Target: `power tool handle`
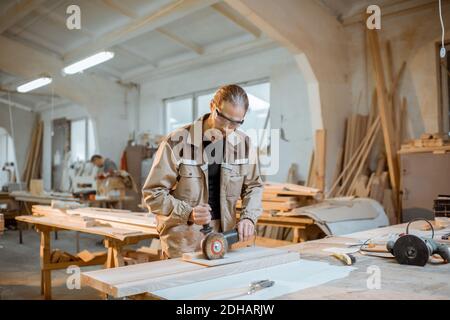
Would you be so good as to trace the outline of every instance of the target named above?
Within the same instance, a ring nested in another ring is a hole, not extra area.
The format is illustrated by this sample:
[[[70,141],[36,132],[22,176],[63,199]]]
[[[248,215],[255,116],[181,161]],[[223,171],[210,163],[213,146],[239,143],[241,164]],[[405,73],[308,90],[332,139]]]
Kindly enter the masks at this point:
[[[204,224],[202,229],[199,231],[202,232],[203,234],[207,234],[211,232],[212,230],[212,229],[209,223],[208,224]]]
[[[441,256],[446,263],[448,263],[450,260],[450,252],[448,246],[445,244],[437,244],[436,253]]]
[[[392,254],[393,254],[393,248],[395,244],[395,241],[391,240],[387,242],[386,247],[388,251]]]

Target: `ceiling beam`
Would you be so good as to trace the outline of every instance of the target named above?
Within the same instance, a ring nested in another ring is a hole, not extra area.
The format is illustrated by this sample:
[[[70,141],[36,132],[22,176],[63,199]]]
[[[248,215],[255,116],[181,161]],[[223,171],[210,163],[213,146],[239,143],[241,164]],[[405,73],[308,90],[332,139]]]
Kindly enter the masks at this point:
[[[17,31],[19,33],[22,31],[28,28],[39,21],[45,17],[46,16],[40,15],[36,15],[35,17],[28,19],[21,25],[21,27],[16,29],[16,32],[14,32],[15,35]],[[52,11],[59,7],[61,4],[63,0],[58,0],[56,1],[55,1],[45,9]],[[38,9],[40,8],[39,6]]]
[[[216,11],[228,19],[247,32],[251,34],[256,38],[260,38],[262,31],[246,19],[238,14],[230,7],[224,3],[216,3],[218,4],[213,4],[211,7]]]
[[[108,7],[121,14],[133,20],[138,18],[138,15],[134,12],[126,7],[118,3],[114,0],[102,0],[102,3]]]
[[[32,42],[34,45],[45,49],[61,57],[64,51],[64,48],[54,43],[44,39],[41,37],[35,34],[25,30],[21,30],[20,32],[15,32],[17,31],[17,27],[12,27],[11,30],[14,38],[22,39],[22,41],[25,40]]]
[[[36,12],[42,15],[59,24],[65,28],[66,24],[66,17],[62,16],[55,12],[49,9],[40,7],[36,9]],[[81,29],[77,30],[86,36],[90,38],[95,38],[95,34],[87,29],[83,26]]]
[[[146,55],[139,50],[134,49],[128,46],[118,45],[117,45],[114,47],[116,51],[118,50],[123,52],[123,53],[137,57],[145,61],[149,64],[153,66],[155,68],[157,67],[155,63]]]
[[[170,75],[179,72],[183,72],[206,64],[210,64],[225,60],[234,58],[242,55],[255,53],[263,50],[267,50],[276,47],[276,43],[269,39],[261,38],[245,43],[237,43],[233,46],[223,47],[215,46],[214,50],[205,50],[204,54],[200,56],[192,56],[175,62],[176,58],[169,58],[160,62],[158,69],[149,68],[146,66],[139,67],[124,74],[121,80],[130,81],[138,83],[159,77]]]
[[[381,6],[382,14],[383,18],[391,16],[397,16],[403,14],[411,13],[433,7],[438,8],[438,3],[434,0],[413,0],[409,1],[403,1],[398,3],[394,3],[389,5]],[[342,24],[345,26],[363,22],[365,19],[365,15],[366,7],[360,13],[350,16],[342,18]],[[449,3],[443,2],[443,7]]]
[[[88,56],[98,51],[107,49],[115,45],[136,37],[144,33],[152,31],[165,25],[181,18],[194,12],[210,6],[218,2],[220,0],[177,0],[163,7],[157,11],[148,15],[135,20],[125,25],[107,33],[65,54],[64,59],[66,61],[74,60]]]
[[[5,11],[3,15],[0,16],[0,34],[2,33],[14,25],[22,19],[41,5],[45,0],[22,0],[17,2]]]
[[[54,93],[60,96],[97,111],[101,108],[107,111],[110,106],[116,106],[122,104],[117,99],[122,97],[124,91],[122,87],[115,82],[91,74],[87,72],[68,77],[61,74],[61,70],[64,65],[62,60],[34,49],[19,42],[10,39],[4,36],[0,36],[0,69],[10,74],[26,79],[32,78],[44,71],[50,75],[53,79]]]
[[[30,112],[32,111],[32,108],[28,106],[26,106],[22,104],[12,101],[13,100],[9,101],[8,99],[5,99],[0,97],[0,103],[2,103],[6,105],[11,105],[12,107],[16,107],[16,108]]]
[[[171,32],[165,29],[161,28],[157,28],[156,31],[167,38],[168,39],[186,48],[198,54],[199,55],[203,54],[204,50],[202,47],[195,43],[186,39],[182,38]]]

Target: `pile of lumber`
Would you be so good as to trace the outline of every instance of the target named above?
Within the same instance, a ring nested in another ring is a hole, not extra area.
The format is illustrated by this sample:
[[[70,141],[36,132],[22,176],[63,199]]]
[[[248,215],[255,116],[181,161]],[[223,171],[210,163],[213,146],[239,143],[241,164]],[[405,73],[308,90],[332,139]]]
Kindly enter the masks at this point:
[[[43,137],[44,122],[37,117],[31,136],[31,143],[28,149],[28,153],[26,162],[24,170],[22,176],[22,181],[26,184],[29,189],[30,183],[32,179],[39,179],[43,176],[41,171],[42,163]]]
[[[401,146],[401,153],[425,152],[444,153],[450,151],[450,144],[448,135],[439,133],[430,134],[426,133],[421,135],[420,139],[411,140]]]
[[[76,262],[82,261],[87,263],[92,261],[95,259],[100,259],[106,261],[107,253],[106,251],[95,252],[91,252],[87,250],[84,250],[75,255],[69,253],[60,249],[56,249],[51,252],[50,257],[50,262],[53,263]]]
[[[76,261],[80,261],[80,258],[69,253],[58,249],[51,251],[50,260],[50,262],[53,263],[58,263]]]
[[[352,196],[367,197],[373,198],[383,205],[391,223],[397,223],[400,217],[399,200],[399,172],[397,154],[404,139],[404,133],[407,104],[406,98],[399,99],[397,91],[406,65],[405,61],[401,66],[398,71],[394,71],[392,54],[389,40],[386,44],[387,72],[388,86],[385,81],[385,75],[377,33],[369,31],[369,43],[371,51],[376,88],[373,93],[369,115],[356,114],[348,117],[342,156],[338,161],[334,181],[332,186],[326,197]]]
[[[141,247],[140,249],[134,250],[126,249],[122,251],[125,266],[126,265],[130,265],[160,260],[161,256],[161,250],[148,247]]]
[[[295,208],[311,204],[316,199],[320,198],[322,194],[319,189],[294,184],[284,183],[265,182],[263,194],[262,205],[264,211],[273,212],[273,211],[282,212],[290,211]],[[242,209],[242,203],[240,199],[237,204],[238,209]]]

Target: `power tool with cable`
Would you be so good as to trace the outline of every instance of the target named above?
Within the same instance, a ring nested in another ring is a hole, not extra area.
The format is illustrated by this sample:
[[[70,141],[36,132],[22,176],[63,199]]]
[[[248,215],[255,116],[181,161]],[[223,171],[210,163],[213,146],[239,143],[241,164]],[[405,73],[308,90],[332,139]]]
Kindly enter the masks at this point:
[[[205,236],[201,243],[202,252],[207,259],[210,260],[222,259],[228,251],[231,245],[239,241],[239,235],[236,229],[221,233],[216,232],[212,232],[212,228],[209,224],[205,224],[201,230],[200,230]]]
[[[444,263],[448,263],[450,259],[450,252],[447,245],[438,243],[433,240],[434,236],[434,230],[432,225],[428,220],[422,219],[416,219],[409,222],[406,229],[406,234],[401,234],[397,239],[388,241],[386,246],[388,251],[393,255],[400,264],[420,266],[425,266],[431,256],[435,254],[439,255],[444,261]],[[409,225],[413,222],[419,220],[424,220],[430,225],[432,232],[432,237],[428,238],[420,237],[415,235],[409,234]]]

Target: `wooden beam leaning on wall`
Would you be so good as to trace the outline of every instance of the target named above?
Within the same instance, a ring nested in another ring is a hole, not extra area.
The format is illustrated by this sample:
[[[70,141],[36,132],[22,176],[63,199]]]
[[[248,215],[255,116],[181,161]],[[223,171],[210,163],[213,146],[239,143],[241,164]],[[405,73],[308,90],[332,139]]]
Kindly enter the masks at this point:
[[[399,207],[399,172],[398,161],[394,131],[392,120],[388,109],[389,105],[389,100],[386,89],[385,76],[384,74],[383,63],[381,56],[377,30],[368,30],[368,35],[369,43],[372,55],[372,59],[377,89],[377,97],[382,129],[385,145],[388,165],[391,184],[395,203],[397,208]],[[398,211],[397,216],[397,220],[400,221],[400,212]]]
[[[316,186],[322,193],[325,189],[325,181],[326,159],[326,131],[322,129],[323,130],[316,130],[315,137],[315,173],[316,179],[315,177]]]

